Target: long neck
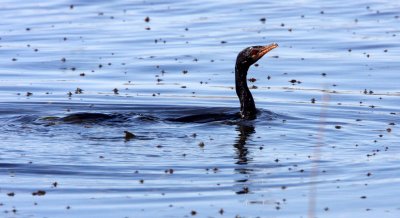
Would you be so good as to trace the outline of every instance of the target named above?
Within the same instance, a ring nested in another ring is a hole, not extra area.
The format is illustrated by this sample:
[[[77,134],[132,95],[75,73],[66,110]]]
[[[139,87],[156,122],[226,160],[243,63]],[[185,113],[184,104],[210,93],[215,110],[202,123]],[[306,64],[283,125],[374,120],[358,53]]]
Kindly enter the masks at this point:
[[[249,68],[250,67],[245,64],[241,63],[236,63],[235,72],[235,80],[236,92],[240,102],[241,107],[240,108],[240,112],[241,118],[250,120],[256,118],[257,111],[256,110],[255,103],[253,99],[253,97],[247,85],[247,73]]]

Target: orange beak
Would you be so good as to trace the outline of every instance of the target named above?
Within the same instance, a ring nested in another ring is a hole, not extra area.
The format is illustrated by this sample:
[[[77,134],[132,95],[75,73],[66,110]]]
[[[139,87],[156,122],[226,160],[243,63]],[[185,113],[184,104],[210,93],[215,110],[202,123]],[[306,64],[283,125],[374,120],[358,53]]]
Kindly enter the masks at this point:
[[[278,47],[278,44],[274,43],[267,45],[261,48],[260,52],[258,54],[259,58],[260,58],[265,55],[265,54]]]

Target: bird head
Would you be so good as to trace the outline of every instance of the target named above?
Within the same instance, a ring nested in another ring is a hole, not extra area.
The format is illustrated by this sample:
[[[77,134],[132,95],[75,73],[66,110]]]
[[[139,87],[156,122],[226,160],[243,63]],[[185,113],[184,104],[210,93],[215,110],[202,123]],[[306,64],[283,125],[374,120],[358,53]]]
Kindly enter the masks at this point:
[[[249,67],[260,59],[267,53],[277,47],[278,47],[278,44],[274,43],[264,46],[253,46],[246,48],[239,53],[237,59],[237,64],[245,65],[245,66]]]

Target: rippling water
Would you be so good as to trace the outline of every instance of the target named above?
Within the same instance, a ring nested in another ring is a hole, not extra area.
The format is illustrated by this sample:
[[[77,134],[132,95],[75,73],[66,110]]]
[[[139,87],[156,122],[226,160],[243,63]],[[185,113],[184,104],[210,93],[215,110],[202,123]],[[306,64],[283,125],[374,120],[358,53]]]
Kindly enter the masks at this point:
[[[0,217],[291,217],[400,217],[399,128],[399,108],[400,4],[396,1],[291,1],[279,2],[245,1],[20,1],[2,0],[0,6]],[[236,113],[239,105],[234,89],[234,64],[237,53],[247,46],[268,44],[275,41],[280,47],[272,51],[251,68],[248,77],[257,79],[251,86],[260,114],[255,121],[187,123],[168,121],[177,117],[213,113]],[[77,112],[94,112],[112,115],[115,119],[77,123],[63,122],[58,119]],[[124,131],[133,132],[136,137],[126,140]]]

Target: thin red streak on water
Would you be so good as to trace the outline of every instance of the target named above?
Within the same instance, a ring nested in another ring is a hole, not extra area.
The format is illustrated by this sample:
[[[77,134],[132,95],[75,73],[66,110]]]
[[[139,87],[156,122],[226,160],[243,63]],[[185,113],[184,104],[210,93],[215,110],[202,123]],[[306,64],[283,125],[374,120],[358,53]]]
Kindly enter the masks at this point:
[[[309,193],[309,199],[308,218],[316,218],[316,207],[317,201],[316,203],[317,193],[317,185],[316,181],[318,180],[319,165],[318,164],[321,157],[321,147],[325,145],[325,132],[327,112],[329,106],[330,98],[329,91],[327,92],[323,92],[322,99],[322,103],[320,113],[319,125],[317,137],[319,138],[313,152],[313,162],[311,170],[310,182]],[[328,87],[325,83],[324,88]],[[328,89],[323,89],[326,90]]]

